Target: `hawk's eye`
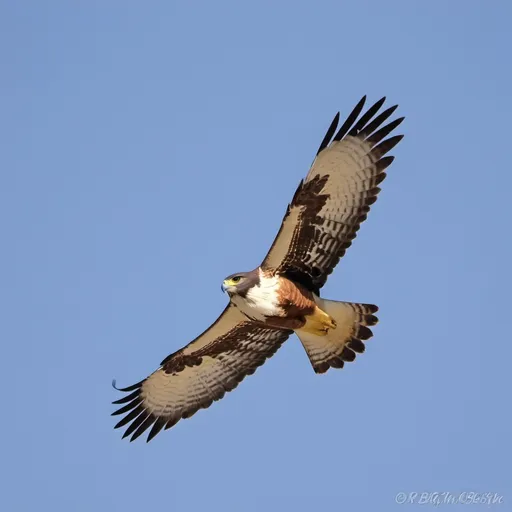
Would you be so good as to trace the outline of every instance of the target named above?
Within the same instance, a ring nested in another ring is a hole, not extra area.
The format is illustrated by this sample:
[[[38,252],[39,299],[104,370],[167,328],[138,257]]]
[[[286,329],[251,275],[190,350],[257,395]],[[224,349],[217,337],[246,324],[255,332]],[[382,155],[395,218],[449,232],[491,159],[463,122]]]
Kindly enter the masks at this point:
[[[233,283],[237,283],[241,280],[241,276],[236,276],[231,279],[231,280]]]

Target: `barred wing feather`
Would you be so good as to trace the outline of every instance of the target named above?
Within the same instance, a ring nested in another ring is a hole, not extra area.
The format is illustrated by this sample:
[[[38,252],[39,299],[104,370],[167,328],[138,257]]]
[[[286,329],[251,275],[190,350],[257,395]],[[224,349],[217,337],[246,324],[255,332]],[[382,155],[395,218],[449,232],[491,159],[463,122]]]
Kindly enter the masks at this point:
[[[323,140],[307,177],[301,182],[288,208],[277,237],[262,264],[262,268],[285,274],[318,293],[356,235],[360,225],[365,219],[380,190],[378,186],[386,176],[384,171],[393,162],[393,156],[384,156],[402,139],[402,135],[387,137],[405,118],[399,118],[389,123],[384,124],[398,106],[393,106],[376,115],[384,103],[385,97],[378,101],[360,117],[366,98],[362,98],[337,132],[339,113],[333,120]]]
[[[217,321],[207,330],[187,346],[164,359],[159,369],[137,384],[119,390],[130,394],[113,403],[123,406],[112,415],[125,415],[114,428],[119,428],[128,425],[123,437],[131,436],[130,440],[133,441],[151,427],[147,440],[150,440],[163,429],[170,428],[183,418],[189,418],[200,409],[209,407],[213,402],[222,398],[226,392],[233,390],[246,376],[251,374],[280,348],[292,331],[270,328],[250,320],[246,317],[234,306],[228,305]]]

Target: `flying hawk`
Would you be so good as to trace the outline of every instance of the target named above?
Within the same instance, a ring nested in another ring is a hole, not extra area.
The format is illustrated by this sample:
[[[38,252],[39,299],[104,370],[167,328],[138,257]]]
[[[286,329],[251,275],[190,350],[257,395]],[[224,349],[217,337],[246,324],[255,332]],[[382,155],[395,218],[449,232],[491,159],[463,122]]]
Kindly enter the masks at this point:
[[[402,139],[404,135],[387,136],[403,121],[403,117],[383,125],[396,110],[397,104],[379,113],[386,99],[384,97],[361,115],[367,97],[363,97],[338,130],[339,112],[329,127],[307,176],[299,185],[288,207],[279,232],[261,266],[251,271],[232,274],[223,281],[222,288],[229,296],[229,303],[215,323],[189,344],[165,358],[158,369],[141,382],[119,390],[130,394],[112,403],[123,405],[112,415],[125,415],[114,428],[128,426],[122,437],[131,436],[131,442],[151,427],[147,442],[164,429],[172,428],[181,418],[189,418],[201,408],[206,408],[232,390],[276,352],[292,333],[297,333],[316,373],[324,373],[330,368],[341,368],[365,350],[364,342],[373,335],[369,327],[377,324],[377,306],[320,299],[320,290],[338,262],[350,245],[380,191],[379,185],[386,176],[385,171],[395,157],[385,155]]]

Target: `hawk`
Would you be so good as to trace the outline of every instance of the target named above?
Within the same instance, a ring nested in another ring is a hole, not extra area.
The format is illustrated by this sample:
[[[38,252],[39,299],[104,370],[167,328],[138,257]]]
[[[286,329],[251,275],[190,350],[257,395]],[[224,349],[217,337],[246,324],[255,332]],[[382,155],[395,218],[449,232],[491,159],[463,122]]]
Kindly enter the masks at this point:
[[[148,442],[163,429],[169,429],[181,419],[190,417],[202,408],[207,408],[237,386],[246,376],[251,374],[279,349],[293,332],[298,336],[316,373],[324,373],[330,368],[341,368],[365,350],[364,342],[372,336],[371,326],[377,323],[377,305],[328,300],[320,297],[320,291],[340,259],[351,245],[377,196],[379,188],[394,157],[385,155],[402,139],[403,135],[388,136],[405,118],[401,117],[385,124],[396,109],[396,105],[381,111],[385,98],[378,101],[362,114],[366,100],[363,96],[338,130],[340,115],[336,115],[320,145],[315,159],[305,179],[301,181],[286,212],[279,231],[267,255],[259,267],[251,271],[232,274],[223,281],[222,289],[229,297],[229,303],[215,323],[189,344],[165,358],[159,368],[142,381],[119,390],[128,394],[112,403],[121,405],[112,415],[124,415],[114,428],[127,427],[122,438],[130,436],[131,442],[149,429]]]

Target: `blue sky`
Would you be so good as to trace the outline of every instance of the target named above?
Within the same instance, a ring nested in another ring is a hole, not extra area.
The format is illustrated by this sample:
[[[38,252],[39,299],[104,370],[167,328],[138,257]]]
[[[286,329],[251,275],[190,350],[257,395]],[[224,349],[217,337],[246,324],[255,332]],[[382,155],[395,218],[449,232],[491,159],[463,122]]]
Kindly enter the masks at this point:
[[[2,288],[3,391],[1,509],[7,511],[198,510],[395,510],[397,492],[497,492],[512,501],[510,390],[511,339],[507,323],[510,307],[510,117],[512,113],[509,22],[512,11],[507,1],[345,2],[0,2],[1,101],[0,203]],[[129,385],[148,375],[166,355],[186,344],[214,320],[227,302],[219,287],[226,274],[257,267],[271,243],[298,182],[303,177],[336,110],[346,115],[363,94],[400,104],[405,139],[393,152],[396,158],[378,200],[357,239],[324,289],[325,297],[379,304],[381,321],[365,354],[343,370],[315,376],[297,338],[292,338],[275,357],[221,401],[147,443],[122,441],[110,415],[116,394],[109,383]]]

